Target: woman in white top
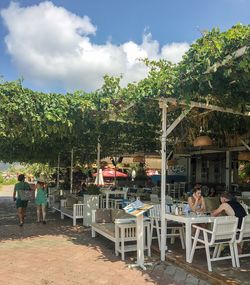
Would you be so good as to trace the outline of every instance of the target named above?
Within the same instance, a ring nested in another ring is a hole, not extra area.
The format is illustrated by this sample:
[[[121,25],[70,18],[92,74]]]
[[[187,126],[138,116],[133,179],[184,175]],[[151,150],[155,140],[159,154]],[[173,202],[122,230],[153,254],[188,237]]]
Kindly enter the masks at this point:
[[[194,188],[192,196],[188,198],[188,203],[191,210],[191,211],[196,213],[197,212],[201,213],[206,211],[204,198],[202,197],[201,192],[201,187],[200,185],[196,185]]]

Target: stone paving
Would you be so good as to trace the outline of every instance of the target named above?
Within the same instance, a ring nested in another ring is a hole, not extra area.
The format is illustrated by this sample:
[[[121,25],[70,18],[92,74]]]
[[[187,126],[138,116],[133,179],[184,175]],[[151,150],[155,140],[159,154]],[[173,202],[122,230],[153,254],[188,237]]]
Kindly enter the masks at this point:
[[[106,284],[113,285],[152,284],[167,285],[165,284],[182,285],[186,284],[209,285],[207,281],[197,278],[188,271],[170,262],[160,262],[158,253],[147,261],[153,262],[153,266],[144,271],[137,268],[132,269],[127,265],[135,263],[135,259],[136,253],[130,253],[126,255],[126,261],[124,262],[114,255],[114,244],[102,237],[92,239],[90,233],[90,229],[84,227],[78,222],[77,226],[73,228],[71,219],[60,220],[59,213],[48,213],[48,221],[46,225],[36,223],[36,214],[34,205],[30,204],[27,211],[27,218],[23,227],[19,227],[18,224],[15,206],[11,198],[13,187],[4,187],[0,192],[0,254],[1,258],[0,275],[0,285],[7,285],[51,284],[55,285]]]

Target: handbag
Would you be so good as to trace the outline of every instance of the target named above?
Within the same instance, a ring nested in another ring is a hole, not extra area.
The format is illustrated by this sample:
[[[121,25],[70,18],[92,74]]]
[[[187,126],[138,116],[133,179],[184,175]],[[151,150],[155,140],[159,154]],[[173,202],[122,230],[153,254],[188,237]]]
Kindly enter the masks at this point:
[[[27,190],[20,190],[18,191],[19,193],[20,199],[23,201],[27,201],[32,200],[33,196],[33,191]]]

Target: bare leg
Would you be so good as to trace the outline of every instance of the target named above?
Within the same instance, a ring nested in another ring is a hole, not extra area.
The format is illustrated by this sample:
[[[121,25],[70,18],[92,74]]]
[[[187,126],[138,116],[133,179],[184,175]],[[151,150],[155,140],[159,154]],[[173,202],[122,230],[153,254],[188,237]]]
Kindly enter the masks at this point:
[[[37,222],[40,222],[40,205],[37,205]]]
[[[18,213],[19,221],[20,225],[23,224],[23,217],[22,208],[20,207],[17,209]]]
[[[22,219],[24,223],[24,219],[26,216],[26,208],[22,208]]]
[[[45,222],[46,214],[46,208],[45,204],[43,204],[41,205],[42,211],[43,222]]]

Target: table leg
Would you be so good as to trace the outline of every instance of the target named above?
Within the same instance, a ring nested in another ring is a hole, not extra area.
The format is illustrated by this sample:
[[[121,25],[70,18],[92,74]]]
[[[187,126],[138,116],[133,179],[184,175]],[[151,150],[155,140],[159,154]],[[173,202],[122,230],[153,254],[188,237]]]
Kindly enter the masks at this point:
[[[191,230],[191,224],[192,223],[188,222],[186,224],[186,261],[190,263],[190,259],[191,247],[192,243]]]
[[[109,200],[108,202],[109,198],[109,193],[106,193],[106,208],[109,208]]]

